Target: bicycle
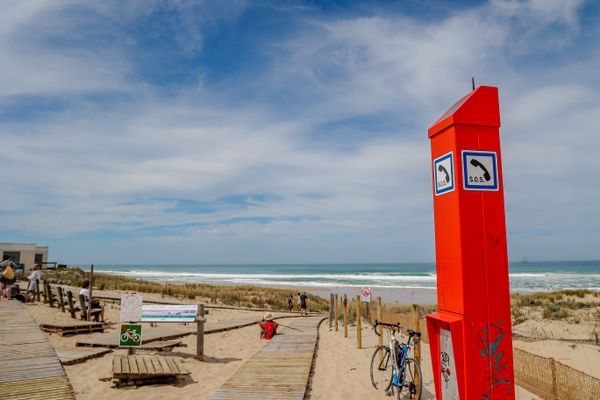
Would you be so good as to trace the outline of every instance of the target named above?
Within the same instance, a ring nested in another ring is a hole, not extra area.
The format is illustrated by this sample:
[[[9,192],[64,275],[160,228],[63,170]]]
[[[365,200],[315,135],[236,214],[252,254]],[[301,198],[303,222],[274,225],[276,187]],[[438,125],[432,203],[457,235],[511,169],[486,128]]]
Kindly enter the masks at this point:
[[[422,376],[419,363],[413,358],[408,357],[410,346],[414,346],[420,337],[421,333],[409,329],[407,344],[401,343],[396,339],[395,334],[401,331],[401,326],[399,323],[395,324],[384,323],[375,321],[374,326],[374,330],[377,335],[382,336],[377,330],[378,326],[386,327],[391,330],[389,346],[380,345],[376,348],[373,354],[371,362],[371,381],[375,389],[383,389],[387,395],[392,395],[396,392],[396,399],[420,400],[422,392]]]

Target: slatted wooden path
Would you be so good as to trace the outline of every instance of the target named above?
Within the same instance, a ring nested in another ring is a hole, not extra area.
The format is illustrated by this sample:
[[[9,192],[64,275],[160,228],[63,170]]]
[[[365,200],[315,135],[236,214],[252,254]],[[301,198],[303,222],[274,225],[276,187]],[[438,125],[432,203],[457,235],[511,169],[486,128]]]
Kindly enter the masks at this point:
[[[23,399],[46,399],[50,400],[75,399],[74,393],[57,356],[53,348],[46,337],[40,330],[37,324],[27,309],[19,302],[15,300],[5,301],[0,301],[0,352],[2,359],[0,363],[0,398],[19,400]]]
[[[193,333],[189,330],[174,328],[150,327],[145,326],[142,330],[142,343],[150,343],[156,341],[165,341],[180,338],[191,334]],[[90,338],[80,339],[76,342],[76,346],[101,347],[115,348],[119,347],[119,342],[118,331],[112,332],[100,335],[96,335]]]
[[[118,385],[129,382],[133,382],[137,383],[144,382],[151,382],[166,379],[172,379],[184,375],[188,375],[191,373],[185,369],[180,360],[174,357],[168,357],[156,355],[116,355],[113,359],[113,381]]]
[[[57,333],[62,336],[79,334],[86,333],[104,332],[104,325],[101,323],[85,321],[70,321],[66,322],[62,322],[42,323],[39,325],[42,331],[52,333]]]
[[[278,334],[271,340],[256,354],[252,357],[227,381],[209,397],[210,400],[241,399],[247,400],[254,399],[303,400],[305,395],[313,360],[318,333],[317,326],[323,317],[304,317],[293,322],[288,325],[296,330],[280,328],[282,335]]]
[[[57,351],[57,355],[62,365],[70,365],[80,363],[92,358],[96,358],[113,351],[111,349],[99,348],[90,348],[86,349],[61,350]]]
[[[142,331],[142,343],[149,343],[159,341],[166,341],[197,333],[197,329],[195,324],[181,325],[170,328],[160,327],[150,327],[145,325]],[[240,319],[228,321],[211,323],[205,323],[204,330],[204,334],[211,334],[240,328],[253,325],[258,323],[259,318],[255,317]],[[106,333],[106,334],[78,340],[76,344],[78,346],[118,348],[118,335],[116,332]],[[294,315],[274,313],[276,319],[292,317]]]

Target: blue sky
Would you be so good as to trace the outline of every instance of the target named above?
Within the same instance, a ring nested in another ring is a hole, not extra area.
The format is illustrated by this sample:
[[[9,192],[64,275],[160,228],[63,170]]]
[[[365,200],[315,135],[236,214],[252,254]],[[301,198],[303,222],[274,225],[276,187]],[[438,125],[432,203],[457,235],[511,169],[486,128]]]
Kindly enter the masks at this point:
[[[429,140],[425,131],[448,107],[470,90],[470,80],[500,87],[502,127],[501,131],[510,260],[600,259],[600,139],[597,122],[600,111],[600,6],[598,2],[545,0],[449,2],[421,1],[140,1],[23,1],[0,4],[0,134],[3,146],[3,194],[0,198],[0,242],[33,242],[50,245],[50,259],[70,263],[261,263],[434,261],[434,251]]]

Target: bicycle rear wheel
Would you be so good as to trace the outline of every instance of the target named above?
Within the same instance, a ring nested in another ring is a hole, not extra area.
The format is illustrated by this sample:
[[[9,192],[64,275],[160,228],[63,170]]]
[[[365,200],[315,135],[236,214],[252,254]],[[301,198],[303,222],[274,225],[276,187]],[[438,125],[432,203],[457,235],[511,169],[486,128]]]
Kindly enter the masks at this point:
[[[372,384],[375,389],[387,391],[392,383],[392,377],[393,365],[389,348],[385,346],[378,346],[375,350],[372,357],[370,371]]]
[[[397,399],[406,400],[420,400],[422,392],[422,384],[423,380],[419,363],[414,358],[407,358],[402,372],[401,381],[404,384],[400,387],[395,387],[396,391]]]

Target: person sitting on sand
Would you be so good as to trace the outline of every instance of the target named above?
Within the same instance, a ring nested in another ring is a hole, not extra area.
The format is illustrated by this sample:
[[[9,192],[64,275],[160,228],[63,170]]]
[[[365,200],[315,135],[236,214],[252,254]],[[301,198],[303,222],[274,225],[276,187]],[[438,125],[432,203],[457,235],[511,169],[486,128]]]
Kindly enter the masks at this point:
[[[90,300],[90,292],[89,290],[90,284],[89,280],[84,280],[82,284],[82,287],[80,291],[80,295],[83,295],[85,300],[85,305],[87,308]],[[101,318],[101,322],[105,322],[104,319],[104,305],[100,303],[97,299],[93,298],[92,297],[91,302],[92,308],[101,309],[100,318]]]
[[[276,333],[278,325],[274,320],[273,322],[273,316],[271,312],[267,312],[259,323],[261,330],[260,336],[264,339],[270,340]]]

